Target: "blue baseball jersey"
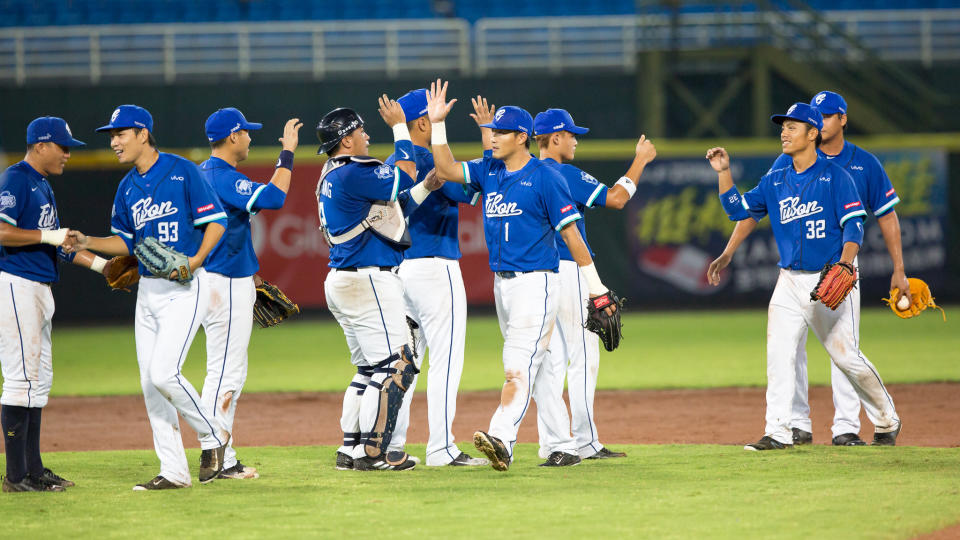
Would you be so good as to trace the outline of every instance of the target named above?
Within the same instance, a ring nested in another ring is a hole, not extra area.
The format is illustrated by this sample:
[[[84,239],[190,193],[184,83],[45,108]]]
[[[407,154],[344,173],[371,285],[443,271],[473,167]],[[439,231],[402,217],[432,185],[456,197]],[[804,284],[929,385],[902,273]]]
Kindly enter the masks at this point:
[[[219,199],[227,216],[226,230],[223,237],[207,258],[204,266],[208,271],[231,277],[248,277],[256,273],[259,268],[257,257],[252,243],[250,217],[262,209],[278,209],[283,206],[286,195],[283,191],[271,183],[265,184],[252,181],[233,166],[220,158],[212,157],[200,165],[201,173]]]
[[[400,185],[413,185],[413,179],[398,167],[385,164],[374,158],[363,156],[336,156],[328,160],[324,167],[324,172],[317,190],[318,208],[321,225],[333,236],[344,234],[360,224],[367,216],[374,201],[397,201]],[[399,265],[403,257],[402,248],[383,240],[368,229],[356,237],[343,243],[331,246],[329,256],[329,267],[336,268]]]
[[[146,237],[154,237],[162,243],[191,257],[196,254],[202,242],[203,234],[202,226],[217,221],[226,228],[227,217],[216,195],[194,163],[179,156],[160,152],[157,162],[142,176],[135,167],[120,181],[114,202],[111,220],[111,232],[121,237],[126,243],[131,253],[135,245]],[[148,276],[153,275],[140,263],[139,270],[141,275]]]
[[[728,196],[737,198],[749,215],[758,221],[769,213],[773,232],[780,256],[779,267],[797,270],[820,271],[825,264],[838,262],[844,243],[843,227],[858,227],[862,238],[862,221],[866,214],[852,178],[847,172],[833,161],[818,157],[814,164],[801,173],[797,173],[792,165],[771,171],[764,175],[757,186],[741,196],[732,193]]]
[[[461,252],[459,246],[459,215],[458,204],[463,203],[475,205],[480,195],[471,185],[447,182],[440,189],[430,193],[413,213],[407,217],[412,244],[403,254],[404,259],[411,259],[435,256],[450,259],[461,259]],[[417,182],[421,182],[434,167],[433,156],[429,149],[415,145],[415,160],[417,171]],[[391,155],[384,163],[394,167],[396,160],[395,155]],[[404,190],[413,186],[401,184],[400,189]]]
[[[23,160],[7,168],[0,176],[0,220],[20,229],[37,230],[55,230],[60,228],[60,224],[53,191],[47,179]],[[66,254],[59,248],[45,244],[35,244],[21,247],[0,247],[0,270],[30,280],[45,283],[57,282],[59,278],[57,263],[57,256],[71,262],[76,254]]]
[[[559,172],[565,179],[578,211],[583,214],[587,208],[605,205],[608,188],[591,175],[572,165],[559,163],[551,158],[542,161]],[[556,239],[560,260],[574,261],[567,245],[558,231]],[[576,225],[585,244],[592,257],[593,253],[586,239],[585,218],[577,221]]]
[[[875,217],[880,217],[890,212],[900,200],[891,182],[879,160],[872,154],[845,140],[842,151],[835,156],[827,155],[818,149],[818,154],[826,159],[834,162],[842,167],[852,176],[858,192],[862,200]],[[792,158],[782,153],[771,167],[771,170],[792,166]]]
[[[462,163],[465,180],[484,195],[484,211],[483,215],[485,238],[489,254],[489,263],[492,271],[511,271],[558,270],[559,261],[555,232],[572,222],[582,218],[574,203],[565,179],[555,170],[534,157],[519,171],[509,172],[502,161],[489,157],[484,158]]]

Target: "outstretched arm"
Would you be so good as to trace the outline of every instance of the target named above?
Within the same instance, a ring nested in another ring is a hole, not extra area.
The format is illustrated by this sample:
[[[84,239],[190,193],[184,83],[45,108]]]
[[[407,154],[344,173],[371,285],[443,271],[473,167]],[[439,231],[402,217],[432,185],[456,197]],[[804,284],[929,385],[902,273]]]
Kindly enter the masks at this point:
[[[393,129],[395,146],[396,167],[403,171],[412,179],[417,179],[416,163],[413,161],[415,152],[401,105],[384,94],[379,99],[379,112],[385,123]]]
[[[712,285],[717,286],[720,282],[720,271],[728,266],[735,252],[745,239],[755,230],[758,223],[754,218],[748,218],[737,222],[734,229],[722,254],[709,265],[707,273],[708,282]]]
[[[438,174],[442,179],[459,183],[465,183],[466,179],[461,164],[456,161],[447,143],[445,125],[445,119],[457,100],[446,101],[446,93],[449,81],[443,81],[438,78],[436,82],[432,82],[427,92],[428,114],[432,127],[431,145],[434,157],[434,165]]]
[[[127,255],[131,254],[130,249],[125,241],[118,235],[114,235],[107,237],[90,237],[79,231],[71,230],[68,234],[64,246],[64,251],[68,253],[75,252],[79,253],[83,250],[87,250],[94,251],[112,256]]]
[[[622,209],[635,193],[641,176],[647,164],[653,161],[656,156],[656,147],[642,134],[636,146],[634,160],[626,173],[607,193],[605,208]]]
[[[282,146],[282,151],[278,161],[278,165],[269,183],[281,190],[284,194],[288,193],[292,176],[292,168],[293,154],[298,145],[298,134],[299,130],[303,125],[298,118],[292,118],[287,121],[285,125],[283,135],[279,140]]]
[[[22,229],[0,220],[0,246],[15,247],[19,247],[37,244],[47,244],[55,246],[59,246],[63,244],[69,232],[69,229],[47,230]]]
[[[894,209],[877,219],[888,251],[890,255],[893,265],[893,271],[890,284],[891,290],[896,287],[912,304],[912,297],[910,293],[909,286],[905,273],[905,269],[902,251],[901,232],[899,220]]]

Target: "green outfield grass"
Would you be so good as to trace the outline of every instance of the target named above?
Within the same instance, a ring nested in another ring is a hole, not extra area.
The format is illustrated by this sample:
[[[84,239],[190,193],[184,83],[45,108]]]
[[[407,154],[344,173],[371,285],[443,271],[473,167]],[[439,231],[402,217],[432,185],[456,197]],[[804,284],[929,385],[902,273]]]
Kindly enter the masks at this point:
[[[946,527],[960,520],[960,450],[906,447],[853,449],[816,446],[759,454],[728,446],[629,446],[627,459],[592,462],[562,470],[538,468],[535,445],[519,445],[517,463],[505,474],[487,468],[420,468],[402,473],[335,471],[332,466],[334,447],[244,448],[243,455],[263,473],[259,480],[221,481],[168,492],[131,492],[132,484],[152,478],[158,465],[152,451],[127,451],[47,454],[45,462],[79,484],[60,494],[3,494],[0,498],[4,537],[189,537],[203,538],[312,537],[595,538],[606,537],[685,538],[740,538],[748,536],[883,538],[904,538]],[[198,450],[188,451],[190,463],[198,462]],[[423,456],[423,445],[412,445],[411,450]]]
[[[598,387],[610,389],[764,386],[766,382],[765,360],[766,310],[708,311],[629,314],[625,318],[625,339],[616,353],[601,352],[602,365]],[[255,328],[249,349],[250,365],[245,391],[341,391],[353,373],[342,332],[333,320],[301,320],[268,329]],[[944,324],[938,312],[928,312],[917,319],[902,321],[885,309],[865,309],[861,326],[863,351],[875,363],[887,383],[960,381],[960,320],[954,315]],[[100,395],[139,394],[140,390],[132,327],[70,328],[55,326],[53,333],[54,361],[53,395]],[[502,382],[501,339],[495,316],[476,316],[468,321],[465,368],[461,388],[465,390],[499,389]],[[810,384],[828,384],[829,362],[819,343],[812,335],[808,346]],[[197,387],[201,386],[205,367],[204,339],[200,332],[183,370]]]

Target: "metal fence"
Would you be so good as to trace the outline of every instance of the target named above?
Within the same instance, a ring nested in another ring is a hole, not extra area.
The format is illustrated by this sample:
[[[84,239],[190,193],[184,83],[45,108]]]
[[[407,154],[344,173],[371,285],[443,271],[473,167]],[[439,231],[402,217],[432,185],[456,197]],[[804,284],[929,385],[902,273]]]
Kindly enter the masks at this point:
[[[53,27],[0,29],[0,84],[25,85],[29,82],[44,81],[90,84],[131,77],[171,82],[207,78],[252,78],[280,73],[320,79],[332,76],[367,74],[392,78],[411,73],[435,73],[484,74],[497,71],[534,70],[557,72],[596,69],[636,70],[636,54],[642,50],[695,49],[771,44],[797,55],[835,58],[838,54],[856,62],[867,50],[883,59],[920,61],[929,66],[935,61],[960,60],[960,9],[847,11],[822,12],[826,25],[805,12],[686,14],[675,19],[662,15],[633,16],[479,19],[472,28],[462,19],[436,19],[291,23],[236,23]],[[864,47],[851,47],[851,39]]]

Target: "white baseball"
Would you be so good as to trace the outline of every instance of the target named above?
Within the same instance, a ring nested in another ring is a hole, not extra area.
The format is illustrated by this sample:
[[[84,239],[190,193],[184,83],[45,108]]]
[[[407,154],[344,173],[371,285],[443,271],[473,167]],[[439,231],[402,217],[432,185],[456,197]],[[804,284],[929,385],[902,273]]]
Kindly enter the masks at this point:
[[[903,311],[909,308],[910,304],[909,299],[905,296],[901,296],[897,303],[897,306],[898,310]]]

